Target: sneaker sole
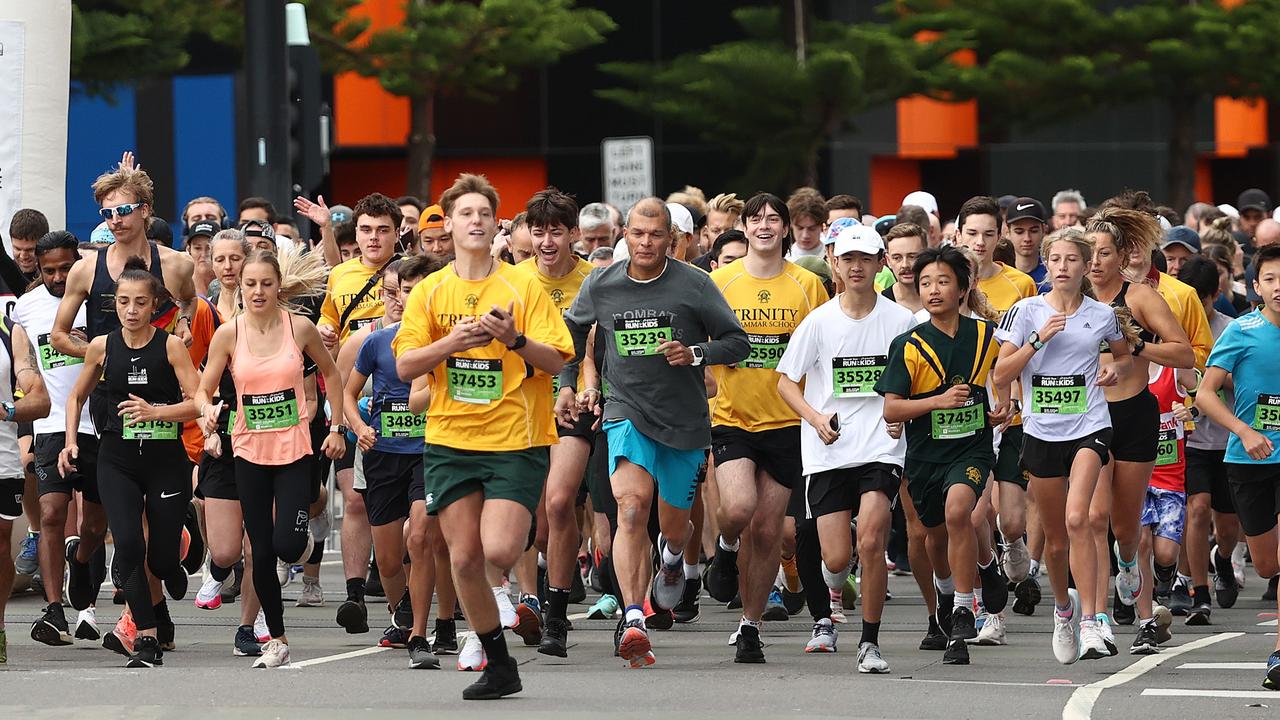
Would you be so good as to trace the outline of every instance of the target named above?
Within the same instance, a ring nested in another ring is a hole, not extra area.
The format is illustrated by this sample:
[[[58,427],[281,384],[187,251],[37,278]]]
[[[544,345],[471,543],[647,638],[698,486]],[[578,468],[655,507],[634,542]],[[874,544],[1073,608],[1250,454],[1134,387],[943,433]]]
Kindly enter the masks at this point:
[[[700,618],[700,613],[695,612],[692,616],[682,616],[676,615],[674,618],[675,623],[682,624],[689,624],[697,622]]]
[[[1272,690],[1280,690],[1280,665],[1270,668],[1262,684],[1265,689]]]
[[[1007,646],[1007,640],[1003,639],[984,638],[980,637],[972,644],[980,646]]]
[[[522,691],[522,684],[517,680],[515,684],[503,688],[497,691],[477,692],[469,694],[464,691],[463,700],[494,700],[517,693]]]
[[[161,662],[151,663],[138,659],[131,658],[126,664],[126,669],[135,669],[152,668],[162,664]]]
[[[640,667],[653,664],[653,659],[643,663],[647,654],[651,652],[652,647],[651,642],[645,634],[638,632],[625,632],[620,640],[618,649],[619,657],[631,663],[632,667]]]
[[[804,651],[807,654],[835,654],[838,649],[834,646],[819,646],[815,647],[807,645]]]
[[[360,634],[369,632],[369,628],[367,622],[367,617],[362,617],[365,613],[361,613],[358,606],[353,605],[341,607],[336,616],[336,622],[341,627],[349,634]]]
[[[59,647],[68,646],[73,644],[72,637],[69,632],[65,633],[51,625],[39,621],[32,627],[31,634],[32,639],[48,646]]]
[[[114,652],[127,657],[131,655],[117,635],[113,632],[108,632],[103,638],[103,647]]]
[[[484,670],[487,666],[487,659],[486,662],[482,663],[477,667],[465,666],[461,664],[458,664],[457,669],[461,672],[480,672]]]
[[[1210,614],[1206,612],[1196,612],[1194,611],[1188,614],[1185,624],[1189,626],[1206,626],[1211,624],[1210,618]]]
[[[440,663],[438,657],[430,660],[421,660],[417,661],[411,660],[410,665],[411,669],[440,669]]]
[[[1153,655],[1158,653],[1159,651],[1158,647],[1153,645],[1143,645],[1131,647],[1129,651],[1131,655]]]
[[[858,668],[858,672],[862,674],[887,674],[891,672],[890,668],[887,667],[883,668],[872,668],[859,665]]]
[[[77,625],[75,634],[75,638],[84,640],[95,641],[101,639],[101,633],[96,627],[86,622],[82,622]]]
[[[551,646],[544,643],[537,648],[537,652],[540,654],[554,657],[567,658],[567,649],[564,645],[558,644]]]
[[[674,618],[670,611],[660,611],[652,615],[646,616],[645,621],[645,626],[650,629],[663,630],[670,630],[674,624]]]
[[[1090,648],[1080,655],[1080,660],[1095,660],[1110,657],[1109,653],[1107,652],[1105,648],[1101,651],[1095,648]]]
[[[512,629],[514,633],[520,637],[526,646],[537,646],[542,638],[542,623],[535,612],[529,606],[522,604],[516,608],[517,622]]]
[[[441,647],[433,644],[432,649],[433,654],[440,656],[456,656],[460,650],[456,646],[452,647]]]
[[[197,609],[206,610],[216,610],[220,608],[223,603],[220,596],[214,600],[206,602],[201,602],[200,600],[196,600],[194,604]]]
[[[952,665],[970,665],[970,659],[967,648],[963,642],[959,642],[959,646],[963,651],[956,651],[954,646],[948,649],[942,660],[943,664]]]
[[[237,657],[257,657],[261,656],[261,651],[256,652],[252,653],[246,652],[238,648],[233,648],[233,655]]]

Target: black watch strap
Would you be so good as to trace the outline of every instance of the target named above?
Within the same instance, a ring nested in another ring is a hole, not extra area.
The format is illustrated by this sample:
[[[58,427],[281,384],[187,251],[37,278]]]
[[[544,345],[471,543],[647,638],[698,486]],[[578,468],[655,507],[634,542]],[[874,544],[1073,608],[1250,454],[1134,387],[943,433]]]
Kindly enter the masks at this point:
[[[515,340],[508,348],[509,350],[517,351],[525,346],[528,342],[527,337],[524,333],[518,333]]]

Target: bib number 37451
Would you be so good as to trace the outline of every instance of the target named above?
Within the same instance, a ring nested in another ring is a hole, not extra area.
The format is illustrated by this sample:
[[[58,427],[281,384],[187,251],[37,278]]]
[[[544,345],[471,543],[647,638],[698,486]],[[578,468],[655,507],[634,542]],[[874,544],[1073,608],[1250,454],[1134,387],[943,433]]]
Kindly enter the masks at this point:
[[[1254,422],[1252,426],[1255,430],[1266,431],[1280,431],[1280,395],[1260,393],[1257,399]]]
[[[615,326],[614,335],[617,351],[620,356],[647,356],[659,354],[657,348],[664,343],[671,341],[673,337],[670,317],[652,317],[650,318],[620,319]]]
[[[503,382],[502,361],[497,359],[482,359],[451,357],[446,362],[448,389],[451,398],[457,401],[478,404],[487,404],[502,398],[503,391]]]
[[[240,410],[243,414],[246,428],[252,431],[278,429],[298,425],[300,420],[296,394],[292,388],[264,394],[246,394],[241,396]]]
[[[930,412],[931,422],[931,435],[934,440],[945,440],[969,437],[974,435],[985,427],[984,404],[976,395],[970,395],[965,405],[959,408],[934,410]]]

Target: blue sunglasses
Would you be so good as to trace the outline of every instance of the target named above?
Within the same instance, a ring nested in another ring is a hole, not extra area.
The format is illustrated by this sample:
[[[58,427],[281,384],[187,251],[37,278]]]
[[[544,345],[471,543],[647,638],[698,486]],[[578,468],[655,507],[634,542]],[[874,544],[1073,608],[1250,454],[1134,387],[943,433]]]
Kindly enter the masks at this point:
[[[138,208],[146,204],[144,203],[129,203],[120,205],[114,208],[102,208],[99,212],[100,216],[105,220],[110,220],[115,216],[123,217],[132,214]]]

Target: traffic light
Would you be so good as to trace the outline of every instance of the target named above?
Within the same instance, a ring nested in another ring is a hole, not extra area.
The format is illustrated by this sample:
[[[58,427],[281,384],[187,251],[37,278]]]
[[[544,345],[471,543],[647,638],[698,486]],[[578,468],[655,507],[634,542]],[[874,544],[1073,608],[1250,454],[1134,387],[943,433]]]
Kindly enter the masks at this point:
[[[321,70],[317,52],[310,44],[306,24],[305,7],[299,3],[291,3],[286,6],[286,32],[288,51],[289,143],[290,178],[293,194],[313,197],[327,174],[327,113],[321,97]]]

